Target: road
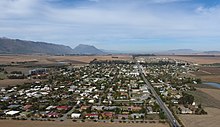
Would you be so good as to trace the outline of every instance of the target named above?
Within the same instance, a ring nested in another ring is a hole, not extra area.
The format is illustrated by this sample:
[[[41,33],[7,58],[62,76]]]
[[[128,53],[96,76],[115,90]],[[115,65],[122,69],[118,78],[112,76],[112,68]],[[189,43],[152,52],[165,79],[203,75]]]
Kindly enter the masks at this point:
[[[172,113],[166,105],[162,100],[158,94],[157,94],[155,90],[150,83],[146,78],[145,76],[146,76],[145,72],[142,66],[137,62],[137,64],[140,75],[141,76],[148,87],[148,89],[150,89],[153,95],[156,99],[159,105],[164,112],[167,117],[167,118],[172,126],[175,127],[181,127],[181,126],[175,118]]]

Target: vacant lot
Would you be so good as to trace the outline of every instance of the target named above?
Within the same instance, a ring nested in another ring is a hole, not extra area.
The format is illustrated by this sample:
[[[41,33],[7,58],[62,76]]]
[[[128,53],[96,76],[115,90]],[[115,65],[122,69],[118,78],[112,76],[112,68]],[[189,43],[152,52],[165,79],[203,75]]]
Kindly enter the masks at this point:
[[[59,122],[50,122],[30,121],[23,121],[5,120],[0,120],[0,123],[1,127],[147,127],[169,127],[169,125],[168,124],[150,123],[139,123],[141,124],[135,123],[102,123],[87,122],[83,123],[75,123],[71,121]]]

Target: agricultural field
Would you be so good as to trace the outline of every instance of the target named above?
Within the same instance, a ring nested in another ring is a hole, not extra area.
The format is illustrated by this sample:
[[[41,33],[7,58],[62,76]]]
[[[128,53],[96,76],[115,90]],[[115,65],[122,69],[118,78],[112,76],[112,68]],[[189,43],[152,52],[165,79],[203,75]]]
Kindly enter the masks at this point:
[[[197,77],[199,77],[205,82],[218,82],[219,84],[220,80],[220,67],[199,67],[199,71],[191,73]]]
[[[146,124],[138,123],[102,123],[88,122],[82,123],[69,121],[59,122],[58,120],[57,122],[55,121],[52,122],[48,121],[18,121],[4,120],[0,120],[0,122],[1,126],[14,127],[147,127],[169,127],[169,125],[168,124],[158,123],[144,123]]]
[[[211,57],[205,57],[191,56],[177,56],[173,55],[175,56],[158,56],[161,57],[168,57],[168,58],[181,60],[191,62],[195,64],[209,64],[220,63],[220,57],[219,55],[214,57],[209,56]]]
[[[181,115],[179,116],[183,123],[186,127],[208,127],[218,127],[218,126],[220,123],[219,118],[220,120],[220,91],[219,89],[201,88],[197,88],[197,91],[193,92],[193,93],[191,92],[190,94],[194,95],[195,99],[197,103],[201,103],[205,108],[204,108],[207,112],[209,114],[205,115],[199,115],[201,116],[195,115]]]
[[[181,115],[179,116],[183,123],[186,127],[219,127],[220,123],[219,118],[220,120],[220,109],[216,108],[215,108],[208,107],[204,109],[208,112],[208,115]]]
[[[31,62],[35,64],[51,64],[59,62],[68,62],[74,64],[86,64],[95,59],[100,60],[130,60],[133,58],[129,55],[111,55],[97,56],[99,55],[91,56],[59,56],[41,55],[5,55],[7,56],[2,55],[1,57],[0,55],[0,63],[3,64],[7,64],[21,62]]]

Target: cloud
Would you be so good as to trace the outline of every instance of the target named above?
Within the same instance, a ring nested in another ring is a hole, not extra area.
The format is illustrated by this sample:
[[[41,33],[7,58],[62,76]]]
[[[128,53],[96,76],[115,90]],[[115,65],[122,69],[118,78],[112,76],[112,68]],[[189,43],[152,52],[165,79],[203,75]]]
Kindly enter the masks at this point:
[[[179,2],[190,1],[188,0],[150,0],[151,2],[156,3],[168,3]]]
[[[220,38],[220,26],[218,25],[220,21],[220,10],[219,6],[207,7],[192,3],[188,3],[180,7],[177,3],[187,1],[185,0],[151,0],[147,2],[144,0],[129,2],[125,2],[121,0],[118,3],[113,0],[96,0],[92,5],[91,2],[87,2],[73,3],[75,5],[64,6],[60,6],[56,4],[60,0],[0,0],[0,11],[0,32],[5,36],[19,37],[30,39],[46,41],[53,41],[59,43],[64,42],[68,45],[77,45],[68,42],[90,42],[97,43],[101,41],[106,42],[120,40],[132,41],[143,40],[147,41],[157,39],[161,40],[164,38],[172,38],[171,40],[188,38],[193,40],[195,38]]]

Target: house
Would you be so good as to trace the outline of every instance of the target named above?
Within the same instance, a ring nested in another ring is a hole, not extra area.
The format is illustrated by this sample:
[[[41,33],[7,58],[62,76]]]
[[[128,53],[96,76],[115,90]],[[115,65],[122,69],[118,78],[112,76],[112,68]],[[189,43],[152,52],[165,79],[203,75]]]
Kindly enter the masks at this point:
[[[170,101],[174,104],[178,104],[178,100],[173,99]]]
[[[79,113],[72,113],[71,116],[71,118],[80,118],[81,116],[81,114]]]
[[[22,108],[25,110],[29,110],[32,106],[33,105],[26,105]]]
[[[134,113],[130,115],[132,117],[130,118],[137,119],[144,118],[145,114],[144,116],[144,113]]]
[[[92,103],[92,104],[96,101],[92,99],[88,101],[88,103]]]
[[[102,116],[106,118],[111,118],[115,115],[114,114],[113,112],[106,112],[102,113]]]
[[[194,112],[188,108],[184,107],[185,106],[180,106],[179,108],[181,112],[181,114],[192,114]]]
[[[56,106],[57,110],[68,110],[72,107],[68,106],[57,106],[57,108]]]
[[[27,117],[31,115],[31,112],[21,112],[20,115],[22,117]]]
[[[51,112],[47,114],[48,117],[53,118],[57,118],[61,115],[60,114],[55,112]]]
[[[10,111],[5,113],[7,114],[5,115],[13,116],[17,115],[21,112],[19,111]]]
[[[49,106],[45,109],[48,110],[55,109],[57,107],[55,106]]]
[[[20,107],[20,105],[9,105],[8,108],[11,109],[16,109]]]
[[[96,113],[88,113],[90,114],[86,114],[85,117],[88,118],[96,118],[97,119],[99,115]]]
[[[125,114],[126,115],[122,114],[119,114],[117,115],[118,119],[128,119],[129,117],[129,115]]]
[[[85,110],[91,106],[81,106],[80,110],[82,111]]]
[[[159,114],[159,112],[154,112],[151,106],[148,106],[147,109],[147,114]]]
[[[140,111],[142,108],[138,106],[130,106],[129,108],[128,106],[128,111]]]
[[[102,111],[104,108],[104,106],[92,106],[92,108],[90,109],[95,110]]]

